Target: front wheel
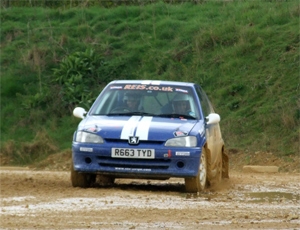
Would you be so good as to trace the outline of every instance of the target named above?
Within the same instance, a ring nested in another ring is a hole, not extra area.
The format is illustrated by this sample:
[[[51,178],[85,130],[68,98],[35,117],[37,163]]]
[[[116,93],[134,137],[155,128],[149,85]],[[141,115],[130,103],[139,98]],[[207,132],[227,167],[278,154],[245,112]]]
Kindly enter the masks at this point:
[[[207,180],[207,163],[206,152],[204,148],[202,150],[200,161],[199,170],[197,175],[198,176],[185,178],[185,184],[186,192],[194,193],[202,191],[206,188]]]
[[[74,167],[72,163],[71,166],[71,182],[73,187],[77,187],[86,188],[90,187],[92,183],[94,183],[96,179],[96,175],[94,174],[80,173],[74,170]]]

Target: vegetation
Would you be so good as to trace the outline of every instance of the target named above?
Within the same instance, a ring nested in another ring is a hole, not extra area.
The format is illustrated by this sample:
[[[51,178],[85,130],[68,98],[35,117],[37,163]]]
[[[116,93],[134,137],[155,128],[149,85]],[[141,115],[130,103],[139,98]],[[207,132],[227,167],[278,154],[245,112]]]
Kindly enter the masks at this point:
[[[300,7],[298,1],[224,1],[180,3],[156,2],[145,5],[138,1],[132,1],[136,3],[107,8],[96,4],[89,6],[80,5],[68,7],[56,6],[48,9],[46,5],[26,7],[2,5],[1,14],[1,113],[1,156],[11,157],[14,164],[25,164],[42,159],[53,153],[70,149],[73,133],[79,121],[71,115],[74,106],[82,106],[87,109],[106,83],[114,79],[141,79],[174,80],[196,82],[202,86],[212,100],[217,112],[221,115],[221,126],[227,149],[236,149],[251,153],[258,151],[271,152],[280,156],[294,155],[299,153],[299,124],[300,116],[299,85],[299,23]],[[40,1],[29,1],[34,4]]]

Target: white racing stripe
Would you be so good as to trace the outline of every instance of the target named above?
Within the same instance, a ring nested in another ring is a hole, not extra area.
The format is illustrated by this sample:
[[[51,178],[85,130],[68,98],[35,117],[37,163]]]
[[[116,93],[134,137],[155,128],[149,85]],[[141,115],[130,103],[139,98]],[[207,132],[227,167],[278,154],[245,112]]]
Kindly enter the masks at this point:
[[[126,139],[126,140],[130,137],[128,136],[132,136],[134,135],[134,131],[141,117],[142,116],[132,116],[127,122],[124,126],[121,133],[121,139]]]
[[[155,80],[157,81],[152,81],[151,84],[154,85],[160,85],[161,83],[161,81]]]
[[[148,140],[148,135],[151,122],[153,118],[154,117],[143,117],[141,120],[141,116],[132,116],[127,122],[124,126],[121,133],[121,139],[126,139],[126,141],[129,137],[130,136],[135,136],[139,137],[140,140]],[[134,135],[134,132],[136,128],[136,135]]]
[[[160,85],[161,84],[161,80],[153,80],[155,81],[151,80],[144,80],[144,82],[143,80],[141,84],[154,85]]]
[[[141,121],[139,122],[136,133],[136,136],[139,137],[140,140],[148,140],[148,135],[151,122],[153,117],[143,117]]]

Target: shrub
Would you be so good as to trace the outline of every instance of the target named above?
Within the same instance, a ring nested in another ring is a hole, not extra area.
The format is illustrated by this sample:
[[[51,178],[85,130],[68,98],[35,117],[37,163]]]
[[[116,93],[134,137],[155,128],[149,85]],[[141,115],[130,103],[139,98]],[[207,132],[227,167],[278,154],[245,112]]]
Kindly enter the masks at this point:
[[[106,82],[104,76],[101,81],[101,72],[100,68],[104,65],[104,61],[96,55],[95,51],[91,49],[88,49],[84,52],[76,52],[68,56],[62,60],[58,68],[54,68],[54,80],[60,87],[60,95],[62,102],[65,107],[74,107],[75,105],[79,105],[89,107],[95,98],[91,89],[95,87],[95,85],[103,83],[102,81]]]

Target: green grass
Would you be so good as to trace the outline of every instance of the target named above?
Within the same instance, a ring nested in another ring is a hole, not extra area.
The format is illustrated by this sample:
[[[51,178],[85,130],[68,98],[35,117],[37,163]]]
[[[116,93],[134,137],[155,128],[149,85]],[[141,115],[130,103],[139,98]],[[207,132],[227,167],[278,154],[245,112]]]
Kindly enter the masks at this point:
[[[99,77],[99,85],[95,85],[92,91],[97,93],[101,91],[104,82],[113,79],[152,79],[190,81],[200,83],[211,99],[217,112],[221,115],[221,128],[227,149],[233,148],[251,152],[260,151],[272,152],[280,156],[299,154],[299,121],[300,117],[299,86],[299,19],[300,9],[298,1],[243,1],[221,2],[216,1],[199,4],[166,4],[161,2],[149,5],[122,6],[107,9],[98,7],[62,9],[36,8],[11,8],[1,9],[0,39],[1,43],[1,153],[12,156],[17,164],[39,159],[34,152],[35,157],[25,157],[29,146],[39,151],[42,142],[35,137],[42,130],[50,145],[45,154],[70,148],[73,133],[79,120],[72,117],[72,104],[67,108],[62,107],[63,103],[59,87],[54,83],[53,69],[58,67],[61,60],[71,54],[78,51],[83,52],[90,47],[107,62],[105,73]]]

